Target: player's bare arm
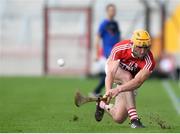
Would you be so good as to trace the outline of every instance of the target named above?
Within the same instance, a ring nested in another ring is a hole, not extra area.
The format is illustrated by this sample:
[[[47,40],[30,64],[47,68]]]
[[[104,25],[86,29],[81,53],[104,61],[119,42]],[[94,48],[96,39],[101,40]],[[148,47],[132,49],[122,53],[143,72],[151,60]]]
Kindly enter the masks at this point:
[[[151,74],[149,70],[145,69],[141,69],[143,70],[140,70],[134,78],[128,82],[123,84],[119,86],[117,87],[119,88],[115,88],[113,89],[108,91],[108,95],[112,96],[110,97],[114,97],[116,96],[121,92],[132,91],[140,87],[144,82],[150,75]]]
[[[135,77],[135,78],[130,81],[126,83],[121,86],[120,92],[126,91],[130,91],[140,87],[144,82],[150,75],[151,74],[149,70],[145,69],[143,69],[139,71]]]
[[[113,80],[114,82],[114,77],[119,65],[119,61],[115,61],[110,58],[107,60],[107,68],[106,72],[107,70],[106,74],[105,85],[106,89],[106,93],[108,93],[108,91],[112,88]]]

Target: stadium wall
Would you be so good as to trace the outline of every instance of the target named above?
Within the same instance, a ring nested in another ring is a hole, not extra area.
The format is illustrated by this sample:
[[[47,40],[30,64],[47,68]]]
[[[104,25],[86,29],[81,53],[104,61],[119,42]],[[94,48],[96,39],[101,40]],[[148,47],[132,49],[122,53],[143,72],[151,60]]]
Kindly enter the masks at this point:
[[[102,21],[105,16],[105,11],[104,13],[105,6],[109,3],[114,3],[117,7],[117,14],[116,18],[119,22],[122,34],[122,38],[129,38],[133,30],[137,28],[144,28],[144,8],[139,0],[97,0],[99,1],[91,0],[76,0],[76,2],[73,0],[12,0],[1,0],[0,3],[0,75],[44,75],[43,66],[43,58],[44,36],[44,25],[43,12],[45,4],[47,4],[50,6],[61,6],[66,7],[70,6],[81,7],[92,7],[93,11],[92,31],[91,48],[91,73],[93,73],[93,67],[95,55],[94,37],[97,32],[98,25]],[[153,23],[151,31],[152,36],[155,37],[160,34],[158,20],[159,22],[157,6],[154,1],[155,0],[150,1],[150,5],[155,9],[153,13],[152,18]],[[179,0],[170,0],[168,6],[168,17],[172,13],[179,2]]]

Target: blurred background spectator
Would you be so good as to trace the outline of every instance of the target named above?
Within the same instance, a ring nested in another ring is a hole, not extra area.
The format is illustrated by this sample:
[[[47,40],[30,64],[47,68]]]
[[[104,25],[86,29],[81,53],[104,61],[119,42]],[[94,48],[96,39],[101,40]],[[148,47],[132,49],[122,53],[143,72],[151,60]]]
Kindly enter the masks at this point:
[[[103,20],[99,26],[98,31],[98,32],[95,38],[96,52],[96,68],[100,68],[102,69],[98,71],[102,72],[100,74],[100,80],[98,84],[92,92],[90,93],[89,94],[90,97],[98,97],[100,94],[105,85],[105,75],[106,77],[105,70],[105,66],[106,60],[110,55],[112,49],[114,45],[120,41],[120,30],[118,24],[118,22],[114,19],[116,14],[116,8],[114,4],[108,4],[105,9],[106,14],[107,14],[105,19]],[[101,43],[102,40],[102,45]],[[98,67],[99,66],[101,67]]]

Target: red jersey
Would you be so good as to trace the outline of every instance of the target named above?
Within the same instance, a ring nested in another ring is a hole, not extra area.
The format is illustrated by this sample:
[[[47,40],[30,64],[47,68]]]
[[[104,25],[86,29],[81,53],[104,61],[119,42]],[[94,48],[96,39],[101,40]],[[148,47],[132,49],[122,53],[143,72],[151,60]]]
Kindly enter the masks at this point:
[[[119,65],[121,68],[125,70],[130,72],[131,74],[135,76],[141,69],[146,69],[152,72],[155,66],[155,61],[153,57],[153,55],[150,50],[147,55],[144,58],[144,59],[135,58],[132,53],[132,42],[129,40],[124,40],[116,44],[113,48],[111,52],[110,58],[114,60],[120,60]]]

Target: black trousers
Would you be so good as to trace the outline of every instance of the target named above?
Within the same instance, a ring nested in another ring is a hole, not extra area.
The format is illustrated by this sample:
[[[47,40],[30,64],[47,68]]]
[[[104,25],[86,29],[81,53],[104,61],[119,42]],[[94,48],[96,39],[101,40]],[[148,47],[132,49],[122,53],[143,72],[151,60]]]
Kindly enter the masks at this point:
[[[100,75],[100,79],[98,84],[94,90],[94,93],[97,94],[101,93],[101,92],[105,85],[105,79],[106,75],[107,74],[103,73]]]

